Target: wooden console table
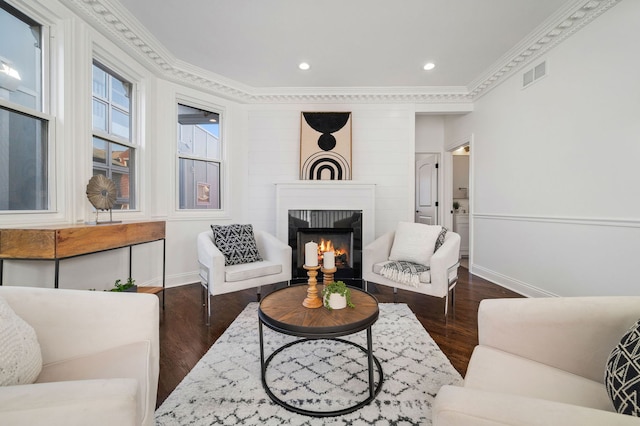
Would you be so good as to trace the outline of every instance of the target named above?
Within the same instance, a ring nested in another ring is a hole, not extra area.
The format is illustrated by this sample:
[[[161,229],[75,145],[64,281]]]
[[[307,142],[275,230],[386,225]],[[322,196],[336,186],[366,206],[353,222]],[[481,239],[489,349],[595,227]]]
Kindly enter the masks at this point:
[[[59,266],[60,260],[110,250],[129,247],[129,278],[132,274],[132,246],[157,241],[163,241],[162,278],[162,292],[165,287],[166,258],[165,221],[149,221],[146,222],[110,223],[95,225],[82,224],[76,225],[65,225],[49,227],[15,228],[0,229],[0,285],[3,285],[3,260],[55,260],[55,269],[54,285],[57,289],[59,285]]]

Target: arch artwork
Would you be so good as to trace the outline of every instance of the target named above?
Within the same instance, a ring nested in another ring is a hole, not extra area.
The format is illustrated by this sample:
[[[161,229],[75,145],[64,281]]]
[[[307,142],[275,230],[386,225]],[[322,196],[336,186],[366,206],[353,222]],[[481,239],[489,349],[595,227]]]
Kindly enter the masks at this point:
[[[300,163],[300,180],[351,180],[352,176],[351,163],[351,112],[302,112],[301,116]]]

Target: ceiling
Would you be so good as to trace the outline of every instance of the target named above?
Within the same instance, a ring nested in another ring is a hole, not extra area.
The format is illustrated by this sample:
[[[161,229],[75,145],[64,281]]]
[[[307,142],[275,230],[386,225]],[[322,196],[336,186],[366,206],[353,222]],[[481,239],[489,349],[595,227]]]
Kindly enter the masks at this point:
[[[376,88],[459,87],[469,90],[480,80],[510,61],[516,50],[523,49],[589,2],[584,0],[401,0],[396,2],[371,0],[116,0],[144,27],[146,35],[169,52],[177,60],[250,88],[261,89],[286,88]],[[302,71],[297,67],[302,60],[312,65],[308,71]],[[432,71],[422,70],[427,61],[437,65]]]

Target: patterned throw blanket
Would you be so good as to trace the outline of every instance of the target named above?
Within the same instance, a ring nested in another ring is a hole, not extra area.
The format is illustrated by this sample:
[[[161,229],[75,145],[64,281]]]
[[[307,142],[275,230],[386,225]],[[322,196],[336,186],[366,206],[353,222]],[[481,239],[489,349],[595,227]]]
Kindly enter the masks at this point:
[[[393,281],[414,286],[416,287],[420,284],[419,277],[420,273],[430,270],[429,266],[405,261],[390,261],[381,269],[380,274],[385,277]]]

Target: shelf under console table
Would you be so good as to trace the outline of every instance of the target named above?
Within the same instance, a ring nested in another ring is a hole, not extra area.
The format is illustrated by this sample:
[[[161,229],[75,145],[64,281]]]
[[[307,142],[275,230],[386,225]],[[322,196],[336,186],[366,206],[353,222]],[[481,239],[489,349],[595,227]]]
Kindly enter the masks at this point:
[[[0,285],[3,285],[3,268],[4,260],[55,260],[54,288],[59,288],[59,266],[60,260],[121,248],[129,247],[129,278],[132,274],[132,247],[136,245],[158,241],[162,241],[163,245],[162,260],[162,288],[154,291],[140,291],[154,293],[163,292],[163,308],[164,306],[164,297],[166,266],[166,221],[146,221],[144,222],[110,223],[94,225],[85,224],[44,227],[18,228],[8,228],[0,229]]]

